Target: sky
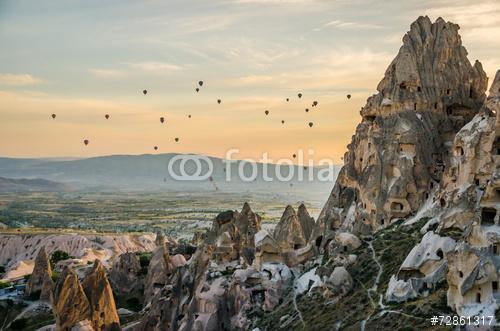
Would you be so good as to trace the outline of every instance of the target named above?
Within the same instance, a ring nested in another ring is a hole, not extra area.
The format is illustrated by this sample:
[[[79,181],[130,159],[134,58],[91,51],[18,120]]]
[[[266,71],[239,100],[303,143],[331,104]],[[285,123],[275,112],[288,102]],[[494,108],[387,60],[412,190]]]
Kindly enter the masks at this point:
[[[241,151],[232,157],[260,159],[264,152],[273,160],[289,156],[301,149],[313,151],[312,159],[330,158],[339,163],[360,119],[359,111],[376,87],[391,60],[396,56],[403,36],[413,21],[420,15],[429,15],[433,21],[440,16],[461,26],[462,40],[471,60],[480,59],[490,79],[500,67],[500,0],[418,0],[414,1],[344,0],[106,0],[0,0],[0,156],[21,157],[85,157],[114,154],[175,153],[196,153],[220,157],[233,147]],[[205,82],[199,93],[194,92],[199,80]],[[160,124],[159,117],[167,119],[165,124]],[[316,100],[319,106],[312,108],[311,103]],[[91,142],[84,147],[84,138]]]

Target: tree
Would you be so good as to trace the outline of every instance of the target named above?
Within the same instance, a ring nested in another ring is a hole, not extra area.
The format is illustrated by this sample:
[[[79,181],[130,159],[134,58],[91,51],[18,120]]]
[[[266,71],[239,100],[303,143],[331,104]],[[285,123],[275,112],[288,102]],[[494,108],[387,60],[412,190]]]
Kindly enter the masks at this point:
[[[70,255],[66,252],[61,250],[57,250],[53,252],[51,256],[51,263],[54,267],[59,261],[61,261],[74,258],[74,257]]]

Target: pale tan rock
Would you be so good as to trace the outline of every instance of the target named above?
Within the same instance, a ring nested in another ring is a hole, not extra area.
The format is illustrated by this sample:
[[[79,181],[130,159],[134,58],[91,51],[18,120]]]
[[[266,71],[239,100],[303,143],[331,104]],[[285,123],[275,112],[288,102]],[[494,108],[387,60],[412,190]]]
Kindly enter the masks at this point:
[[[49,257],[46,252],[44,247],[42,246],[39,251],[36,258],[34,267],[33,272],[31,276],[26,285],[25,296],[33,298],[36,297],[44,301],[49,301],[53,287],[52,277],[52,270]]]
[[[275,239],[265,230],[260,230],[255,236],[255,244],[256,252],[255,256],[254,265],[257,270],[261,268],[262,264],[267,263],[282,263],[283,259],[281,255],[281,251],[279,246]]]
[[[83,289],[75,272],[69,268],[65,268],[61,274],[55,286],[51,301],[56,322],[56,330],[61,331],[67,331],[72,329],[78,322],[86,320],[90,318],[90,303]]]
[[[84,321],[79,321],[76,325],[71,328],[71,331],[95,331],[90,320],[82,320]]]
[[[480,111],[485,100],[487,78],[479,62],[470,63],[458,32],[458,25],[439,19],[433,24],[428,17],[420,17],[405,36],[398,54],[389,66],[377,88],[378,94],[370,97],[361,111],[362,119],[344,157],[344,165],[328,200],[320,215],[311,239],[323,241],[328,232],[342,227],[363,236],[389,224],[395,219],[404,218],[417,211],[429,197],[431,191],[437,189],[446,165],[452,155],[449,150],[456,133]]]
[[[283,252],[284,251],[293,250],[301,248],[305,246],[306,242],[300,221],[295,211],[292,206],[288,205],[285,210],[279,222],[276,226],[274,232],[274,237]]]
[[[120,330],[120,323],[111,286],[107,278],[106,270],[100,261],[96,260],[92,269],[82,281],[82,287],[88,299],[90,308],[90,319],[92,326],[95,330]]]
[[[493,296],[492,283],[496,281],[498,286],[498,277],[496,268],[491,261],[482,257],[476,252],[472,250],[466,245],[460,245],[454,252],[450,252],[447,256],[449,266],[449,270],[447,276],[448,288],[448,305],[460,314],[465,306],[471,304],[483,304],[492,302]]]

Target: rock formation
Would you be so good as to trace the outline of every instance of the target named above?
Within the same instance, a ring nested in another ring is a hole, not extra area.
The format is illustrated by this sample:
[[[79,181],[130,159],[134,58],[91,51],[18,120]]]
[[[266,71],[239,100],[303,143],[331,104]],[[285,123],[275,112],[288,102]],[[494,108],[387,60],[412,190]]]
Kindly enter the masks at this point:
[[[285,210],[279,222],[276,226],[274,232],[274,237],[280,246],[281,249],[285,251],[288,250],[293,250],[301,248],[306,245],[306,241],[303,229],[298,217],[293,207],[288,205]]]
[[[70,331],[78,322],[90,319],[90,304],[75,272],[70,268],[66,267],[61,274],[55,286],[54,292],[51,299],[56,323],[56,331]]]
[[[458,130],[478,113],[484,103],[487,78],[479,61],[471,65],[458,33],[458,25],[447,22],[440,18],[433,24],[428,17],[420,17],[405,36],[398,54],[388,68],[377,88],[378,94],[370,97],[361,111],[362,119],[344,157],[344,164],[328,201],[320,215],[313,240],[322,240],[327,232],[342,227],[363,235],[368,234],[391,223],[394,219],[403,218],[417,211],[428,198],[428,193],[441,182],[444,167],[450,162],[451,155],[449,149]]]
[[[143,279],[140,278],[141,268],[139,257],[134,253],[125,253],[120,255],[114,260],[110,273],[110,282],[115,293],[121,296],[139,298],[143,296],[142,294],[144,286]]]
[[[304,238],[307,242],[309,240],[313,230],[315,226],[315,223],[314,218],[312,218],[307,210],[306,206],[303,203],[299,205],[297,212],[297,216],[301,225],[302,230],[304,237]]]
[[[96,260],[92,269],[82,281],[82,287],[88,299],[90,307],[90,320],[94,329],[97,330],[120,330],[120,323],[116,308],[115,302],[112,290],[108,280],[106,270],[100,261]]]
[[[36,258],[34,267],[33,272],[31,276],[26,285],[25,296],[31,298],[38,298],[44,301],[49,301],[51,293],[53,287],[52,276],[52,269],[50,263],[49,257],[46,252],[44,247],[42,246],[39,251]]]
[[[120,330],[120,323],[116,308],[112,290],[107,278],[106,270],[100,261],[96,260],[92,268],[80,284],[80,282],[76,273],[70,267],[65,268],[57,282],[51,300],[56,321],[56,330],[60,331],[79,330],[103,330],[107,331],[116,330]]]
[[[279,263],[283,262],[281,251],[280,247],[274,238],[265,230],[260,230],[255,236],[255,244],[256,252],[255,256],[254,265],[259,270],[264,263]]]
[[[443,172],[440,185],[430,192],[431,196],[418,213],[407,222],[426,216],[432,217],[422,231],[427,231],[420,244],[416,246],[408,256],[397,274],[392,277],[386,295],[389,301],[404,301],[419,295],[421,290],[428,290],[441,281],[446,280],[448,287],[448,305],[461,316],[493,315],[497,307],[496,301],[498,290],[498,269],[500,265],[497,261],[500,244],[499,231],[500,189],[500,159],[495,144],[499,135],[499,100],[498,89],[500,78],[500,70],[496,76],[485,103],[478,109],[478,113],[456,133],[448,147],[449,159]],[[455,239],[447,237],[455,232]]]
[[[184,257],[180,254],[170,257],[169,246],[167,242],[164,238],[158,238],[157,243],[158,247],[153,251],[145,283],[144,300],[146,304],[150,302],[155,294],[163,287],[168,284],[169,279],[177,268],[182,266],[187,263]]]
[[[251,265],[255,256],[255,235],[261,228],[261,217],[252,211],[248,203],[244,203],[241,213],[230,210],[219,214],[214,221],[211,229],[206,236],[206,243],[214,246],[215,250],[216,260],[220,262],[226,262],[240,259],[247,265]]]

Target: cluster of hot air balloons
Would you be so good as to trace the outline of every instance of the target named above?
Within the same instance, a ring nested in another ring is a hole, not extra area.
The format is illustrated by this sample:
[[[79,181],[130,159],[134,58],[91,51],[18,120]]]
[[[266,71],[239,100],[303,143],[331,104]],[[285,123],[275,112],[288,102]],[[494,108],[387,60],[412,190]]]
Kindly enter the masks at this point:
[[[198,83],[198,86],[200,87],[196,87],[195,90],[197,93],[201,90],[200,89],[203,85],[203,81],[200,80]]]
[[[204,84],[203,80],[198,81],[198,85],[195,89],[196,93],[200,92],[200,91]],[[311,107],[318,107],[318,101],[312,101]],[[160,123],[164,124],[166,121],[165,117],[159,117]],[[89,139],[84,139],[83,142],[86,147],[90,143]],[[298,99],[302,99],[303,95],[300,91],[297,95]],[[57,115],[55,113],[51,114],[51,119],[56,119]],[[308,125],[311,129],[314,125],[314,122],[308,122]],[[110,119],[110,114],[105,114],[104,116],[106,120]],[[147,89],[142,90],[143,95],[147,95],[148,91]],[[270,110],[265,110],[264,112],[267,117],[270,113]],[[175,143],[180,141],[179,137],[175,137],[174,139]],[[156,145],[152,148],[156,151],[160,148]],[[347,99],[351,99],[351,94],[346,94]],[[220,104],[222,103],[222,99],[217,99],[217,103]],[[284,125],[286,120],[282,119],[280,124]],[[311,110],[309,108],[305,108],[305,112],[307,113]],[[295,158],[298,156],[296,154],[292,154],[293,158]],[[287,97],[285,100],[288,102],[291,100]],[[211,176],[209,181],[213,182],[213,178]],[[188,114],[188,118],[192,118],[191,114]],[[304,170],[308,169],[304,166]],[[215,184],[214,182],[214,186],[218,189]]]

